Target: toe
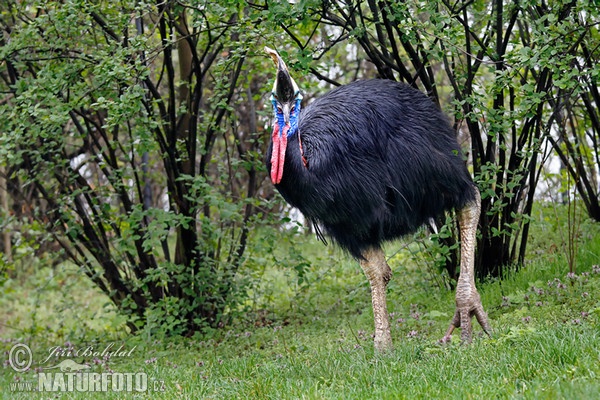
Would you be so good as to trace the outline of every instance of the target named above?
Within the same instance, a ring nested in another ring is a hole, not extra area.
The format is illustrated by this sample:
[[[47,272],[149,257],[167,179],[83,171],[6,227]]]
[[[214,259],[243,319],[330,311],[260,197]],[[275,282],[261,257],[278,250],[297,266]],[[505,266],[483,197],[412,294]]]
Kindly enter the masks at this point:
[[[467,308],[463,308],[458,312],[460,313],[461,329],[461,341],[465,343],[471,343],[472,339],[472,330],[470,310]]]
[[[490,337],[491,337],[491,327],[489,323],[487,315],[484,310],[480,303],[474,310],[474,314],[478,322],[486,334]]]
[[[472,317],[474,316],[486,334],[491,337],[491,327],[489,323],[487,315],[484,310],[479,299],[479,295],[474,298],[468,302],[463,302],[457,307],[451,323],[442,340],[442,342],[447,342],[449,339],[455,328],[461,328],[461,341],[464,343],[472,343]]]

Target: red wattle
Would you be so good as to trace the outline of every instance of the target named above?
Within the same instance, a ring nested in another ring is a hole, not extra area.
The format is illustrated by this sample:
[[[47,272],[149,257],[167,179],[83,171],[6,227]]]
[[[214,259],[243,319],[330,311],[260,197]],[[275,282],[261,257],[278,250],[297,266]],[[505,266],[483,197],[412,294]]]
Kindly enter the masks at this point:
[[[276,122],[272,137],[273,146],[271,160],[271,169],[270,174],[273,184],[280,184],[283,174],[283,170],[285,159],[285,154],[287,146],[287,133],[290,128],[289,125],[284,126],[281,135],[279,135],[279,126]]]

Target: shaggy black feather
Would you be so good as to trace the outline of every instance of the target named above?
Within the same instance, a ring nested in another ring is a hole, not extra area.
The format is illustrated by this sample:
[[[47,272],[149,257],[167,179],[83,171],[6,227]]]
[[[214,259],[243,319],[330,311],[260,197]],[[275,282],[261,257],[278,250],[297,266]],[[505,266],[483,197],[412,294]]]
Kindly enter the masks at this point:
[[[276,186],[287,202],[296,207],[310,220],[321,225],[340,246],[359,259],[364,249],[413,232],[430,219],[439,217],[444,211],[461,208],[474,199],[474,185],[463,160],[456,136],[446,117],[428,97],[407,85],[387,80],[366,80],[339,87],[317,99],[300,112],[298,131],[288,138],[282,181]],[[272,145],[267,152],[267,167],[269,171]],[[302,161],[301,143],[306,164]]]

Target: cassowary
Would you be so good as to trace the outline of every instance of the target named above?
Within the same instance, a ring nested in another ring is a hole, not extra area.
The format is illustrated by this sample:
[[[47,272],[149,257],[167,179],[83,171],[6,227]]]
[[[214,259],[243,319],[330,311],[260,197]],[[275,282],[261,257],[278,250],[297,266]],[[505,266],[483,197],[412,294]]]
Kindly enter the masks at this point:
[[[278,69],[271,98],[275,113],[274,126],[266,163],[272,182],[287,202],[301,211],[308,220],[319,226],[343,248],[358,260],[370,283],[375,324],[374,348],[381,350],[392,347],[386,300],[386,287],[392,273],[381,247],[382,243],[416,231],[423,224],[451,209],[457,210],[461,239],[461,261],[456,293],[456,311],[445,337],[449,338],[455,327],[462,327],[461,339],[470,343],[472,336],[471,319],[474,315],[488,335],[490,327],[474,282],[474,255],[477,225],[480,212],[480,196],[463,161],[455,133],[444,115],[427,96],[410,86],[392,81],[379,79],[358,81],[332,90],[301,110],[302,95],[282,59],[275,50],[265,48]]]

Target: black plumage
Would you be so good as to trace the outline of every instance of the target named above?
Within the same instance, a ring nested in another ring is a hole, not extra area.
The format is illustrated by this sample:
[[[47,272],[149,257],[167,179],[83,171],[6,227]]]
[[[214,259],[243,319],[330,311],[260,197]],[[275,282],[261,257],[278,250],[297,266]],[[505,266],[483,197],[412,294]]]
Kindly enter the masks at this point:
[[[276,187],[288,203],[296,207],[311,221],[320,225],[343,248],[360,259],[365,249],[413,232],[431,218],[438,218],[445,210],[460,209],[475,199],[474,186],[461,154],[455,133],[444,114],[427,96],[410,86],[393,81],[376,79],[355,82],[335,89],[312,102],[297,115],[298,129],[287,138],[283,175]],[[267,153],[267,169],[271,169],[272,143]]]

